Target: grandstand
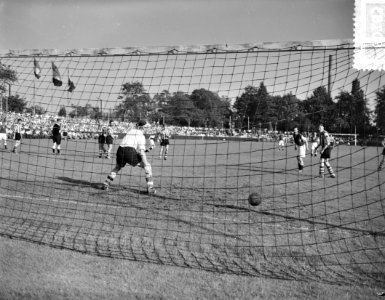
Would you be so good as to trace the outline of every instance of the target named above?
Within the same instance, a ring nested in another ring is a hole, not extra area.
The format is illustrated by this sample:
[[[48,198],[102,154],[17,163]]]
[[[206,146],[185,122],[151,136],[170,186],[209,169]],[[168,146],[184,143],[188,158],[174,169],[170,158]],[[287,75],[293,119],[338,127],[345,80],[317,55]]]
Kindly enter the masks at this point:
[[[341,143],[333,148],[331,162],[338,178],[319,178],[319,157],[306,156],[304,174],[297,174],[295,147],[289,143],[284,150],[278,153],[274,136],[281,132],[288,136],[295,125],[305,132],[312,132],[321,121],[334,136],[376,140],[380,136],[369,126],[363,126],[352,117],[348,123],[332,113],[343,112],[341,102],[353,90],[352,85],[358,83],[369,110],[374,110],[377,95],[385,84],[384,73],[377,71],[361,71],[353,69],[354,46],[351,40],[325,41],[141,48],[1,51],[0,62],[16,72],[18,80],[9,84],[9,94],[2,93],[3,113],[9,127],[9,143],[12,143],[12,125],[15,119],[22,118],[25,132],[19,155],[0,149],[0,235],[45,245],[99,256],[201,269],[215,272],[275,278],[380,286],[384,286],[385,264],[385,210],[384,201],[385,177],[378,167],[382,151],[379,142],[369,146],[358,143]],[[108,192],[101,190],[101,184],[114,165],[114,160],[99,159],[96,136],[99,125],[115,119],[118,137],[114,142],[115,152],[122,136],[140,117],[146,117],[152,125],[147,134],[155,133],[163,122],[173,131],[168,161],[158,159],[159,145],[147,155],[152,165],[157,195],[150,196],[145,193],[143,172],[138,168],[123,168]],[[75,137],[62,143],[62,156],[52,155],[49,120],[57,118],[63,106],[68,113],[62,117]],[[24,112],[12,112],[12,101],[16,95],[27,103]],[[251,192],[257,192],[264,198],[260,206],[250,206],[247,199]],[[56,66],[64,84],[58,87],[53,82],[52,62]],[[44,114],[36,114],[36,107],[44,108]],[[39,67],[39,79],[33,72]],[[302,103],[312,103],[307,109]]]

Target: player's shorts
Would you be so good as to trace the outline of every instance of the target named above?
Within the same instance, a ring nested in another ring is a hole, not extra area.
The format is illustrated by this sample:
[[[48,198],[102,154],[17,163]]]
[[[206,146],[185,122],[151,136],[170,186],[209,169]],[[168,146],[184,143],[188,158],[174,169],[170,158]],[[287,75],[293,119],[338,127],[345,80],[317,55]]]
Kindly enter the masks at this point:
[[[105,139],[106,144],[109,145],[113,144],[113,137],[111,135],[107,135]]]
[[[128,164],[132,166],[137,166],[142,160],[141,156],[137,153],[136,149],[135,149],[131,147],[123,147],[119,146],[116,156],[116,164],[120,166],[120,167],[124,167],[127,163]]]
[[[20,141],[21,139],[21,134],[19,133],[15,133],[15,139],[16,141]]]
[[[98,140],[99,144],[105,144],[106,140],[106,137],[105,136],[101,134],[101,135],[98,136]]]
[[[318,145],[318,143],[316,142],[312,142],[311,145],[311,149],[314,150],[315,150]]]
[[[278,146],[279,145],[280,146],[284,146],[285,145],[284,140],[279,140]]]
[[[382,153],[382,155],[385,155],[385,148],[384,146]]]
[[[160,146],[165,146],[169,145],[169,139],[162,139],[160,143]]]
[[[63,132],[63,136],[66,137],[68,136],[68,132]]]
[[[326,148],[321,155],[321,158],[325,159],[329,159],[331,156],[331,150],[330,148]]]
[[[53,143],[57,143],[55,144],[60,145],[61,143],[61,136],[60,134],[58,135],[53,135],[53,138],[52,136]]]
[[[8,141],[7,140],[7,134],[5,133],[0,133],[0,140]]]
[[[301,145],[303,146],[297,146],[298,152],[298,157],[304,158],[305,156],[306,158],[306,145]]]

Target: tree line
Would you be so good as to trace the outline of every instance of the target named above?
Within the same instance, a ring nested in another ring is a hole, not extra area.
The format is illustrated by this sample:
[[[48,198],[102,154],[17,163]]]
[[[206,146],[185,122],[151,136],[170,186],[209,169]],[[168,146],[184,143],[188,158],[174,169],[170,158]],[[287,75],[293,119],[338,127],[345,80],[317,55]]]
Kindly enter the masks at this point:
[[[121,88],[118,98],[118,103],[111,111],[109,118],[134,122],[142,118],[146,118],[152,122],[165,123],[171,125],[250,130],[263,130],[290,131],[297,126],[301,131],[314,132],[321,122],[330,132],[349,133],[356,133],[364,135],[378,133],[385,134],[385,86],[378,90],[375,97],[375,107],[373,111],[369,110],[366,96],[360,86],[360,81],[356,78],[352,83],[350,91],[342,91],[333,99],[324,86],[319,86],[304,100],[300,100],[291,93],[280,95],[270,95],[263,81],[257,86],[247,86],[233,103],[229,98],[221,96],[214,92],[203,88],[194,90],[191,94],[180,91],[173,93],[165,90],[152,96],[148,93],[142,83],[137,81],[124,83]],[[43,114],[47,111],[39,105],[27,107],[27,100],[17,95],[11,95],[11,84],[17,80],[17,73],[8,66],[0,64],[0,81],[1,109],[9,111]],[[62,106],[58,112],[59,116],[105,118],[107,114],[98,107],[87,104],[83,106],[73,106],[68,114],[66,106]]]

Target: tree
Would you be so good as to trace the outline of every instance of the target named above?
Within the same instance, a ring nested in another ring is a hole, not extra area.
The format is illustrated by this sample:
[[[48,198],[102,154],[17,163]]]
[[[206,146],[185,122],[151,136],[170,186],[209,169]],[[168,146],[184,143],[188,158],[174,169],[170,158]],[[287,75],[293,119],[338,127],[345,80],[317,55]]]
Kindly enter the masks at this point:
[[[11,66],[6,66],[0,62],[0,97],[4,100],[4,95],[7,90],[7,84],[10,88],[11,83],[15,82],[18,80],[17,73],[16,71],[11,69]],[[8,104],[7,100],[9,99],[5,97],[5,101],[1,101],[0,100],[1,105],[1,109],[2,111],[4,106],[6,107],[5,108],[9,110]],[[8,90],[9,92],[9,97],[10,95],[10,90]]]
[[[67,114],[65,106],[62,106],[59,111],[58,114],[58,116],[65,117],[67,116]]]
[[[218,127],[222,124],[224,116],[228,114],[229,106],[229,101],[220,98],[218,94],[208,90],[202,88],[194,90],[190,96],[196,110],[195,112],[200,114],[200,121],[201,125],[205,126],[214,127]]]
[[[248,116],[249,116],[252,123],[254,125],[262,123],[263,128],[267,128],[269,122],[269,118],[272,113],[270,109],[270,97],[266,87],[262,81],[259,87],[249,106]]]
[[[385,134],[385,86],[383,86],[382,89],[376,92],[376,96],[375,101],[376,101],[375,112],[375,118],[374,120],[376,124],[377,128],[381,130],[382,134]]]
[[[92,119],[96,119],[101,117],[101,114],[100,107],[96,107],[89,105],[91,104],[87,104],[84,106],[72,106],[73,110],[68,114],[71,118],[78,117],[88,117]]]
[[[192,100],[190,99],[189,95],[182,92],[177,92],[170,98],[169,105],[163,108],[164,114],[170,118],[169,121],[175,125],[188,125],[186,126],[197,125],[202,121],[197,113]]]
[[[170,102],[172,96],[168,90],[164,90],[160,93],[154,94],[153,101],[155,108],[152,114],[152,119],[158,121],[168,123],[172,122],[172,116],[168,115],[167,111],[169,111]]]
[[[335,121],[336,126],[337,130],[336,131],[343,133],[350,133],[354,131],[354,121],[352,112],[352,108],[353,98],[351,94],[345,91],[341,91],[336,97],[337,101],[336,109],[337,115]]]
[[[262,81],[258,88],[251,86],[247,86],[244,92],[241,97],[237,98],[234,104],[234,108],[235,108],[242,127],[245,127],[248,121],[250,121],[252,126],[262,126],[265,128],[267,128],[272,116],[274,114],[270,96],[265,85]]]
[[[254,97],[256,97],[258,90],[259,89],[253,86],[247,86],[241,96],[236,98],[233,107],[236,111],[236,116],[239,118],[242,125],[240,126],[245,126],[246,122],[250,119],[250,115],[255,115],[254,106],[251,110],[251,104],[253,101]]]
[[[301,111],[306,115],[306,119],[310,120],[311,124],[315,127],[322,123],[329,131],[334,124],[335,114],[335,104],[324,86],[320,86],[315,89],[310,97],[303,101],[301,105],[302,109]]]
[[[272,117],[272,122],[276,123],[276,129],[279,131],[287,131],[291,130],[300,123],[301,118],[299,116],[301,111],[300,108],[300,102],[296,96],[291,93],[281,96],[277,96],[271,97],[271,102],[272,102],[271,106],[275,113],[275,117]]]
[[[38,105],[35,105],[31,107],[27,107],[25,110],[26,113],[41,115],[45,114],[48,111],[42,107]]]
[[[358,133],[365,134],[370,128],[370,116],[369,109],[367,106],[367,102],[363,91],[360,87],[360,83],[358,79],[355,79],[352,83],[352,89],[351,93],[353,101],[352,104],[353,109],[353,113],[352,117],[354,121],[354,125]]]
[[[9,111],[13,111],[17,113],[23,113],[26,107],[27,103],[25,99],[20,97],[19,95],[14,95],[16,96],[10,95],[12,96],[4,97],[3,100],[3,104],[4,106],[7,101],[8,103],[8,109]]]
[[[132,122],[137,121],[141,118],[151,116],[151,113],[156,109],[154,101],[151,98],[146,92],[141,82],[132,82],[130,83],[123,83],[121,90],[121,95],[117,98],[124,100],[115,109],[118,115],[124,119],[127,116]]]

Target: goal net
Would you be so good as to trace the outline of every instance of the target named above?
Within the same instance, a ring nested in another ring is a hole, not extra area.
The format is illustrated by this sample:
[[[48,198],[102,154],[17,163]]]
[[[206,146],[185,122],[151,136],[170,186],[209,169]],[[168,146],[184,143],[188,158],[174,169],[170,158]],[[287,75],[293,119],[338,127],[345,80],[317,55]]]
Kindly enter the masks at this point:
[[[55,247],[101,256],[202,269],[217,272],[295,280],[314,280],[326,282],[383,285],[385,272],[385,208],[384,204],[385,176],[381,169],[383,156],[380,137],[383,133],[384,72],[353,70],[354,47],[350,40],[295,43],[262,43],[237,45],[185,46],[172,47],[51,50],[17,50],[0,52],[1,124],[4,131],[0,143],[0,235]],[[165,130],[170,135],[168,149],[155,138],[155,148],[146,153],[152,172],[156,195],[146,193],[146,172],[142,167],[127,165],[119,170],[108,191],[100,189],[116,163],[118,149],[123,137],[141,119],[146,119],[150,125],[144,132],[146,137],[157,136]],[[313,133],[318,133],[320,123],[340,142],[333,145],[330,160],[325,161],[311,153]],[[292,134],[295,126],[309,141],[306,157],[299,161]],[[52,138],[52,129],[56,122],[61,128],[60,154]],[[112,129],[112,150],[103,139],[103,127]],[[248,198],[251,193],[257,193],[262,200],[259,206],[249,205]],[[20,133],[22,139],[18,142],[15,133]]]

